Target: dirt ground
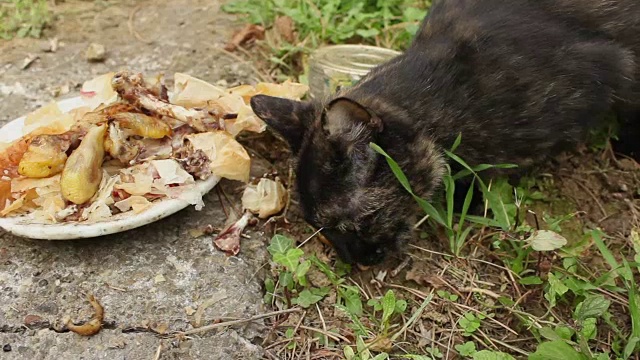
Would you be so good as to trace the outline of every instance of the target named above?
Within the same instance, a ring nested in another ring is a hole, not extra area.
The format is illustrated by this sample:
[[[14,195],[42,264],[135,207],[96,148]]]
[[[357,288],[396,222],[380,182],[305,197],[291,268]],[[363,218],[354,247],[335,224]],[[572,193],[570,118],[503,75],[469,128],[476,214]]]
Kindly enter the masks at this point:
[[[188,329],[195,319],[192,311],[208,301],[217,304],[203,310],[202,323],[228,317],[243,318],[272,310],[262,305],[266,245],[275,227],[254,226],[238,258],[227,258],[212,248],[210,237],[193,238],[191,231],[209,225],[223,227],[228,209],[239,206],[240,185],[224,181],[219,188],[231,198],[228,203],[217,189],[205,197],[206,207],[201,213],[189,208],[159,223],[126,233],[93,240],[58,242],[26,241],[0,231],[0,345],[11,344],[10,359],[47,359],[62,358],[111,359],[151,358],[172,359],[259,359],[269,352],[263,345],[266,328],[259,323],[199,335],[189,339],[163,339],[164,332]],[[220,12],[218,1],[193,0],[161,1],[59,1],[53,9],[58,19],[41,40],[22,39],[0,42],[0,125],[53,100],[78,94],[80,84],[94,75],[123,68],[149,73],[163,72],[169,76],[178,71],[221,84],[255,83],[260,78],[251,65],[219,50],[240,25],[232,16]],[[349,278],[371,297],[383,294],[386,288],[393,288],[413,296],[424,297],[430,290],[444,289],[465,299],[460,306],[442,300],[433,302],[400,346],[420,349],[433,343],[445,349],[462,342],[462,335],[447,327],[469,305],[484,304],[478,309],[496,309],[497,297],[505,293],[521,300],[523,306],[535,314],[542,290],[523,292],[500,265],[500,254],[488,249],[490,236],[481,234],[467,245],[468,260],[446,257],[447,240],[432,235],[415,242],[406,253],[367,271],[354,270]],[[609,152],[588,152],[567,156],[540,172],[539,189],[548,196],[531,211],[558,216],[577,213],[565,227],[579,235],[585,229],[599,227],[612,237],[608,240],[616,255],[629,253],[631,228],[639,226],[640,202],[640,171],[637,163],[619,157],[616,161]],[[107,325],[97,338],[84,339],[67,332],[57,332],[57,322],[65,313],[87,319],[90,313],[85,293],[94,292],[107,309]],[[267,133],[244,140],[254,159],[253,175],[278,170],[286,180],[288,154],[284,146]],[[535,343],[521,324],[512,323],[512,314],[497,312],[497,316],[484,330],[503,343],[496,347],[507,350],[510,345],[531,351]],[[300,217],[294,199],[288,218],[290,224],[278,223],[279,229],[302,241],[310,232]],[[308,326],[346,328],[347,319],[337,316],[320,319],[311,314],[305,322]],[[87,62],[84,52],[91,42],[106,46],[106,59],[102,62]],[[305,245],[305,250],[329,261],[334,255],[316,240]],[[330,315],[334,306],[330,297],[319,303],[318,311]],[[629,318],[621,309],[617,320],[622,328],[630,327]],[[50,39],[57,38],[60,44],[55,52],[47,51]],[[25,70],[20,67],[29,56],[38,56]],[[327,351],[322,359],[340,358],[339,353]],[[585,253],[584,262],[602,259]],[[285,351],[275,358],[296,358]],[[453,353],[446,353],[444,358],[456,358]],[[294,317],[286,321],[295,324],[298,319]],[[347,330],[343,335],[353,339]]]

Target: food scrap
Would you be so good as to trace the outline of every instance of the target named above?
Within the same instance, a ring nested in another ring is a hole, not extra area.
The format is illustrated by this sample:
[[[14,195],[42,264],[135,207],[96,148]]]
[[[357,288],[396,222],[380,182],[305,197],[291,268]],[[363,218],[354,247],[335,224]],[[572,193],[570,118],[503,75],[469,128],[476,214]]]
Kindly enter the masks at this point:
[[[245,212],[241,218],[235,222],[232,223],[219,233],[214,240],[214,244],[219,250],[223,251],[230,256],[234,256],[238,254],[240,250],[240,240],[242,233],[249,223],[253,216],[250,212]]]
[[[182,199],[200,210],[204,205],[198,183],[214,176],[248,183],[251,159],[243,146],[235,138],[243,131],[261,133],[267,125],[253,113],[249,103],[252,96],[263,94],[299,100],[307,93],[308,86],[287,81],[279,84],[261,83],[225,89],[183,73],[175,73],[173,91],[168,91],[162,75],[146,78],[140,73],[121,71],[103,74],[84,83],[81,92],[82,106],[64,113],[55,101],[26,116],[22,136],[11,143],[0,143],[0,217],[24,217],[36,223],[101,222],[122,214],[134,216],[165,199]],[[252,205],[246,207],[263,217],[273,213],[282,203],[281,185],[263,182],[247,191],[254,193]],[[217,241],[226,251],[237,254],[232,234]]]
[[[97,334],[101,330],[102,326],[102,322],[104,318],[104,310],[101,304],[97,301],[93,295],[90,295],[88,299],[90,303],[94,309],[94,315],[91,320],[87,322],[82,325],[75,325],[68,316],[64,322],[67,328],[71,331],[80,335],[85,336],[91,336]]]
[[[257,214],[259,218],[263,219],[276,214],[283,210],[286,205],[288,193],[286,189],[282,184],[279,179],[273,180],[266,178],[262,178],[257,185],[247,185],[242,196],[242,200],[243,208]]]

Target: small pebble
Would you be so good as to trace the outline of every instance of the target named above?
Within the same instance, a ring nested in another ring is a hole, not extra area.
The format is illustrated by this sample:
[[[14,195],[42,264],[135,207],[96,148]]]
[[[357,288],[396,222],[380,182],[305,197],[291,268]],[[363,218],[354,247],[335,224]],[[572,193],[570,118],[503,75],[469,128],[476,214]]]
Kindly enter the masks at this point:
[[[3,348],[3,352],[10,352],[12,349],[10,344],[7,344],[3,345],[2,350]]]
[[[96,43],[91,43],[87,49],[85,53],[85,57],[87,61],[94,62],[100,62],[105,60],[106,56],[106,50],[104,46],[104,45]]]

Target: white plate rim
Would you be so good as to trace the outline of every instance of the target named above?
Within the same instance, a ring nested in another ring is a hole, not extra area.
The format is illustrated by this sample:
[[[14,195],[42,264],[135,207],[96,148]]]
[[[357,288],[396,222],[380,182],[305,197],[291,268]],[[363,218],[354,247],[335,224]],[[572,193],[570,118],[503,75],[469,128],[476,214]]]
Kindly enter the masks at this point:
[[[24,216],[16,217],[0,218],[0,227],[7,232],[20,237],[42,240],[67,240],[93,238],[123,232],[144,226],[165,218],[182,210],[191,205],[186,201],[178,199],[165,199],[153,202],[151,206],[139,214],[122,216],[114,216],[111,220],[93,223],[85,223],[77,222],[53,224],[43,223],[36,223]],[[21,138],[26,114],[5,124],[0,130],[0,142],[9,142]],[[67,112],[71,110],[85,105],[81,97],[77,96],[57,101],[58,105],[63,112]],[[220,181],[220,177],[213,175],[205,180],[197,180],[196,185],[202,196],[212,190]]]

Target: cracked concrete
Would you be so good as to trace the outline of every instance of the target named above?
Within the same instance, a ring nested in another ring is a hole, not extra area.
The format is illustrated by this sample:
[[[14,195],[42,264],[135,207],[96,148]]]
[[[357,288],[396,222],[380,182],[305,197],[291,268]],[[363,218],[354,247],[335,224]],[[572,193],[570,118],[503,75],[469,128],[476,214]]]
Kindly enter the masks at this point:
[[[260,340],[265,331],[259,322],[182,339],[163,338],[162,333],[191,329],[199,317],[203,326],[219,318],[245,318],[262,312],[262,275],[260,269],[266,260],[265,235],[250,231],[238,257],[229,257],[213,248],[211,237],[193,237],[192,231],[209,225],[223,227],[226,217],[215,189],[205,197],[205,208],[201,211],[188,208],[162,221],[134,230],[101,238],[72,241],[36,241],[15,237],[0,229],[0,345],[1,359],[153,359],[159,350],[160,359],[257,359],[261,357]],[[55,27],[45,35],[57,36],[62,46],[54,53],[39,50],[47,40],[21,39],[0,43],[0,125],[53,100],[55,93],[68,86],[71,91],[62,97],[78,96],[78,84],[98,74],[123,68],[150,73],[161,71],[170,76],[178,70],[214,82],[221,80],[228,84],[257,82],[249,67],[215,49],[223,45],[233,31],[234,19],[220,11],[218,1],[188,0],[171,1],[164,0],[151,3],[135,1],[107,2],[67,1],[56,6],[55,12],[59,17]],[[86,299],[91,292],[105,307],[104,329],[95,337],[84,337],[68,332],[56,332],[66,314],[78,322],[89,320],[93,311]],[[90,63],[84,60],[84,51],[91,41],[107,46],[107,60],[103,63]],[[241,184],[224,180],[220,185],[236,207],[239,203]],[[155,40],[150,44],[143,43],[129,33],[128,19],[137,6],[133,24],[140,38]],[[26,71],[19,68],[22,62],[30,53],[40,56]],[[253,172],[261,174],[271,165],[255,157]],[[196,311],[204,303],[210,304],[201,313]]]

